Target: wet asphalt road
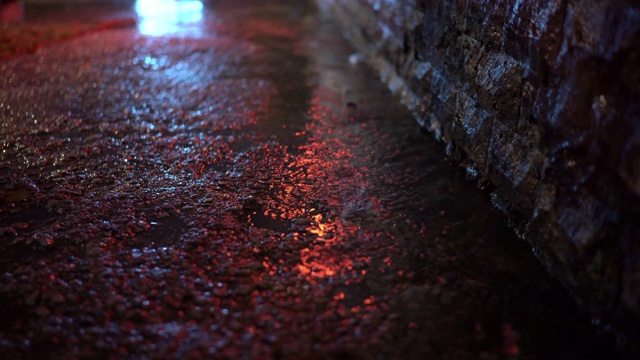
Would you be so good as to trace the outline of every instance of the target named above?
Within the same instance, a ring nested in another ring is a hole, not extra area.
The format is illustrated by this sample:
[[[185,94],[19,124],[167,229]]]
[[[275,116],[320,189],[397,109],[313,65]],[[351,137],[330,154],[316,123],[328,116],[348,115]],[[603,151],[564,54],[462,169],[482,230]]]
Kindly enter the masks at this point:
[[[222,1],[200,8],[195,1],[148,7],[138,1],[138,27],[98,31],[42,48],[34,53],[11,56],[0,61],[0,350],[8,358],[212,358],[361,359],[406,358],[559,359],[616,358],[610,338],[600,335],[557,283],[549,278],[526,246],[512,234],[484,194],[457,169],[443,160],[444,149],[416,127],[410,115],[365,66],[348,64],[350,49],[332,23],[303,2],[272,2]]]

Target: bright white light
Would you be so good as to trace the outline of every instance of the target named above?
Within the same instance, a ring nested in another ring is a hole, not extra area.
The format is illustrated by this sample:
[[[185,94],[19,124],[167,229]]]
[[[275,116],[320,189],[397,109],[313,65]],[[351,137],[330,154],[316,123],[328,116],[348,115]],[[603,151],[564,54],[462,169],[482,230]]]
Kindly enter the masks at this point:
[[[145,35],[157,36],[180,32],[182,26],[197,23],[201,21],[203,17],[203,5],[201,1],[189,0],[184,1],[176,0],[137,0],[135,6],[135,10],[140,19],[138,27],[140,32]]]

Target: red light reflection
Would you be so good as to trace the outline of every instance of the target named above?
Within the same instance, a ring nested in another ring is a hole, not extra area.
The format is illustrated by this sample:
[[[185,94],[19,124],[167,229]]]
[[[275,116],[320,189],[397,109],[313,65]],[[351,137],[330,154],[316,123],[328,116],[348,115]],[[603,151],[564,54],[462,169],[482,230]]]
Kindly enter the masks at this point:
[[[292,234],[293,241],[312,240],[311,244],[300,250],[300,263],[293,268],[311,282],[338,276],[361,276],[367,273],[364,267],[354,268],[354,261],[366,264],[370,258],[355,258],[338,249],[347,239],[362,230],[348,217],[365,208],[369,211],[375,211],[375,202],[371,197],[366,195],[367,184],[364,178],[365,171],[349,163],[354,156],[350,151],[348,145],[331,133],[332,123],[336,121],[335,111],[327,101],[338,96],[331,90],[321,87],[314,90],[315,95],[312,99],[307,117],[310,121],[306,126],[305,135],[311,138],[309,142],[299,147],[297,156],[288,155],[286,164],[274,164],[273,172],[278,172],[284,181],[270,185],[271,198],[265,205],[263,216],[273,220],[283,220],[291,222],[297,231]]]

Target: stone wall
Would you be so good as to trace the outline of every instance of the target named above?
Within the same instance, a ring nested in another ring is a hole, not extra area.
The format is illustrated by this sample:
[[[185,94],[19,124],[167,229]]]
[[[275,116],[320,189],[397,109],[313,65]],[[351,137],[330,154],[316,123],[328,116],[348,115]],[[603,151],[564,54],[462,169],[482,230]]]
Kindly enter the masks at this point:
[[[455,156],[481,184],[491,186],[494,203],[506,212],[518,234],[529,242],[544,265],[568,287],[580,304],[590,310],[595,318],[613,326],[623,347],[637,354],[640,338],[640,1],[608,0],[457,0],[450,1],[336,0],[317,0],[321,7],[330,11],[344,27],[345,35],[379,73],[381,77],[412,111],[419,122],[447,144],[447,153]]]

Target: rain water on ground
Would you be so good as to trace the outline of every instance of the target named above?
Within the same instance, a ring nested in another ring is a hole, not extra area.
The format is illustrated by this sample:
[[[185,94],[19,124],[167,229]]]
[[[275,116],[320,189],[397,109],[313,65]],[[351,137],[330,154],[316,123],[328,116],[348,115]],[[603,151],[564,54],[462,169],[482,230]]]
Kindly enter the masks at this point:
[[[138,27],[96,31],[0,61],[0,350],[12,358],[64,358],[113,356],[127,358],[225,358],[348,359],[407,358],[484,359],[615,358],[611,341],[592,328],[588,316],[581,314],[564,289],[543,270],[525,243],[515,237],[483,192],[458,169],[445,161],[443,146],[419,129],[410,115],[365,66],[348,63],[352,51],[332,22],[304,2],[168,2],[151,10],[138,0]]]

